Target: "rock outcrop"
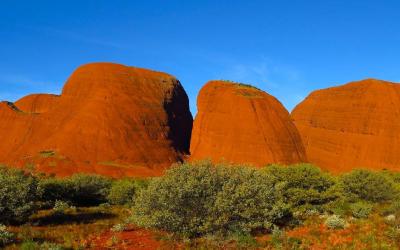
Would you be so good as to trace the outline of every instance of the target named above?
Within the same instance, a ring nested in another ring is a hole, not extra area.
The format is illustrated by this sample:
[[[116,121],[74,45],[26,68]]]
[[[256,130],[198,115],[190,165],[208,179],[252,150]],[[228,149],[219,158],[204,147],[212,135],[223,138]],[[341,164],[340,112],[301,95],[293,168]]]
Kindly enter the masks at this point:
[[[177,79],[170,75],[159,72],[109,63],[95,63],[82,66],[75,71],[66,83],[60,96],[50,95],[31,95],[21,99],[14,104],[6,102],[0,103],[0,163],[22,167],[32,167],[39,171],[64,176],[79,172],[94,173],[113,176],[148,176],[159,175],[174,162],[181,161],[188,153],[193,119],[189,109],[188,98],[183,88]]]
[[[400,85],[388,82],[372,79],[368,79],[363,81],[353,82],[340,86],[316,91],[311,94],[293,110],[292,117],[302,137],[309,161],[319,166],[335,173],[347,172],[355,168],[367,168],[377,170],[383,169],[400,170]]]
[[[277,99],[266,93],[251,86],[242,84],[236,84],[224,81],[211,81],[202,88],[199,94],[197,102],[198,108],[198,113],[195,119],[192,135],[191,148],[191,160],[210,159],[215,162],[240,163],[249,164],[260,167],[268,164],[277,163],[286,164],[297,163],[306,161],[305,151],[296,127],[292,122],[288,112]]]
[[[33,94],[24,97],[19,100],[15,103],[15,106],[20,110],[27,113],[42,113],[46,112],[50,110],[57,105],[58,100],[60,96],[48,94]]]

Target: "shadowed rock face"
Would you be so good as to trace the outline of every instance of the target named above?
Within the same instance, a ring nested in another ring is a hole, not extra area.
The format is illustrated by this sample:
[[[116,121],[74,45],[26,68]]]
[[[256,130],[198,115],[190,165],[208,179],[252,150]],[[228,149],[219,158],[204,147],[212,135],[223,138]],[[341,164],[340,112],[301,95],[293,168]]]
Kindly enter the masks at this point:
[[[198,113],[195,119],[192,135],[191,148],[191,160],[211,159],[215,162],[225,161],[232,163],[246,163],[261,166],[272,163],[279,163],[286,164],[302,162],[306,161],[304,148],[297,130],[290,118],[289,114],[279,101],[270,95],[253,87],[221,81],[211,81],[202,88],[198,97]]]
[[[13,104],[4,102],[0,104],[0,162],[21,167],[29,165],[42,172],[51,173],[63,176],[79,172],[95,173],[113,176],[146,176],[159,175],[173,163],[182,160],[189,151],[192,122],[192,118],[189,108],[187,95],[178,80],[168,74],[110,63],[96,63],[82,66],[75,71],[66,83],[60,96],[48,95],[32,95],[25,97]]]
[[[368,79],[363,81],[353,82],[340,86],[316,91],[311,94],[293,110],[292,117],[301,135],[310,161],[326,169],[336,173],[346,172],[359,167],[374,169],[383,169],[400,170],[400,85],[392,83],[373,79]]]

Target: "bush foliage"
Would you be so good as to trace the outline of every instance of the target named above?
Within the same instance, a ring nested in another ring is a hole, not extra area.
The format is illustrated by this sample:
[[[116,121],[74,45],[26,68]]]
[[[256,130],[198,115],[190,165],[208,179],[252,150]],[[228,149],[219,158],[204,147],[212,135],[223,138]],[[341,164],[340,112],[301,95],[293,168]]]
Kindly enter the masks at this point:
[[[120,180],[117,180],[113,182],[108,195],[107,198],[109,203],[115,205],[132,205],[134,198],[134,197],[137,192],[137,191],[146,186],[146,181],[142,180],[130,179],[124,179]]]
[[[272,165],[259,170],[242,166],[220,165],[214,165],[209,162],[199,162],[197,163],[187,163],[170,169],[165,176],[153,179],[147,188],[142,190],[134,202],[133,213],[133,221],[141,226],[160,229],[192,237],[208,234],[241,232],[246,234],[256,230],[269,229],[297,221],[292,219],[301,219],[311,214],[326,213],[330,214],[326,222],[327,226],[331,228],[343,228],[346,223],[342,217],[350,215],[356,218],[367,218],[371,213],[375,203],[385,203],[398,197],[399,175],[391,172],[376,172],[364,170],[356,170],[340,176],[334,176],[310,164],[299,164],[291,166]]]
[[[152,227],[192,237],[212,233],[222,233],[242,231],[247,232],[258,229],[270,228],[281,221],[289,215],[288,207],[282,199],[281,191],[275,187],[274,183],[267,179],[258,171],[251,168],[214,166],[209,162],[203,162],[192,165],[186,164],[170,169],[165,176],[151,181],[147,189],[142,190],[135,202],[133,211],[134,215],[133,219],[139,226]]]
[[[15,235],[7,230],[6,226],[0,224],[0,247],[2,247],[10,243],[15,240]]]
[[[337,215],[331,215],[326,219],[325,224],[328,228],[333,229],[341,229],[345,228],[346,224],[346,221],[339,216]]]
[[[51,203],[50,206],[53,206],[55,201],[63,201],[68,202],[76,206],[91,206],[98,205],[107,201],[107,197],[111,187],[112,181],[105,177],[94,175],[77,174],[65,179],[53,179],[55,178],[42,179],[39,184],[41,191],[41,198],[43,202]]]
[[[396,196],[397,191],[396,186],[393,180],[387,175],[380,172],[375,172],[367,170],[353,170],[352,172],[345,174],[340,177],[340,184],[343,191],[343,195],[350,199],[355,200],[361,200],[371,202],[384,202],[388,201],[392,199]]]
[[[0,223],[21,223],[26,221],[30,215],[34,213],[36,209],[36,204],[38,192],[37,185],[37,178],[18,170],[5,168],[0,168]]]
[[[266,175],[265,178],[273,181],[277,185],[281,185],[282,193],[286,202],[294,209],[308,209],[312,207],[315,209],[326,203],[336,199],[339,195],[335,188],[336,181],[332,176],[327,173],[323,172],[318,168],[309,164],[298,164],[290,166],[284,166],[274,165],[266,167],[263,171]]]
[[[372,211],[373,207],[374,206],[370,204],[365,202],[357,202],[352,204],[351,203],[350,207],[352,214],[353,217],[358,218],[368,218],[368,217]]]

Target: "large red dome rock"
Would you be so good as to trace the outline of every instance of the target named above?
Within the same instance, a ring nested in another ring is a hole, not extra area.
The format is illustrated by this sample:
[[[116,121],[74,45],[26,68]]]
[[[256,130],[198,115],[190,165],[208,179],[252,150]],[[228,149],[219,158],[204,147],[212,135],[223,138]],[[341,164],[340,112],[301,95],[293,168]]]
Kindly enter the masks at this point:
[[[223,81],[211,81],[201,89],[197,101],[198,111],[193,128],[191,146],[191,160],[209,159],[215,162],[223,162],[241,164],[251,164],[259,167],[274,163],[288,164],[306,161],[305,151],[296,127],[291,121],[289,113],[277,99],[270,95],[249,85],[239,84]]]
[[[293,110],[292,117],[301,135],[310,161],[323,168],[335,173],[340,173],[350,171],[355,168],[367,168],[375,170],[387,169],[400,171],[400,85],[394,83],[373,79],[361,80],[363,81],[352,82],[341,86],[329,88],[312,92],[308,97]]]
[[[24,97],[19,100],[15,103],[15,106],[20,110],[27,113],[41,113],[46,112],[55,107],[60,96],[48,94],[33,94]]]
[[[31,95],[23,98],[14,104],[5,102],[0,105],[0,162],[19,167],[35,167],[38,171],[64,176],[79,172],[95,173],[117,177],[122,176],[148,176],[159,175],[172,164],[185,158],[188,153],[193,119],[189,109],[188,98],[182,86],[176,78],[165,73],[109,63],[93,63],[78,68],[67,81],[60,96],[48,95]]]

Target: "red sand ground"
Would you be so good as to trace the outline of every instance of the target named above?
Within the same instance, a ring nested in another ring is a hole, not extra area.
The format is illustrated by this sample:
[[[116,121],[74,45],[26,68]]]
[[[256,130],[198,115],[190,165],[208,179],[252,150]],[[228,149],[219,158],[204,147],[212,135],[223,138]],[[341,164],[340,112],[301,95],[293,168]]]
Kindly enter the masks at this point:
[[[307,154],[309,160],[319,166],[335,173],[347,172],[355,168],[363,167],[378,170],[385,168],[400,171],[400,85],[388,82],[372,79],[368,79],[363,81],[353,82],[341,86],[315,91],[311,94],[293,110],[292,117],[302,137]]]
[[[260,166],[272,163],[279,163],[286,164],[302,162],[306,161],[305,151],[296,127],[291,120],[288,112],[278,100],[272,96],[255,88],[222,81],[211,81],[202,88],[198,97],[198,113],[195,119],[192,135],[191,148],[191,160],[210,159],[214,161],[224,161],[232,163],[248,163]]]
[[[153,250],[162,248],[167,249],[163,247],[164,243],[156,239],[156,234],[150,230],[142,229],[132,229],[122,232],[107,232],[94,239],[89,241],[90,245],[89,249],[96,249],[101,250],[112,249],[125,250],[132,249],[149,250]],[[173,247],[168,249],[174,249]]]
[[[19,167],[30,165],[42,172],[65,176],[78,172],[95,173],[117,177],[124,176],[147,176],[160,175],[170,164],[181,160],[188,154],[192,124],[192,117],[189,110],[188,98],[183,88],[177,79],[170,75],[149,70],[108,63],[96,63],[82,66],[75,71],[66,83],[60,96],[48,95],[31,95],[23,98],[14,104],[4,102],[0,104],[0,162]]]

